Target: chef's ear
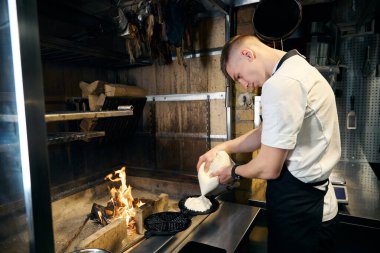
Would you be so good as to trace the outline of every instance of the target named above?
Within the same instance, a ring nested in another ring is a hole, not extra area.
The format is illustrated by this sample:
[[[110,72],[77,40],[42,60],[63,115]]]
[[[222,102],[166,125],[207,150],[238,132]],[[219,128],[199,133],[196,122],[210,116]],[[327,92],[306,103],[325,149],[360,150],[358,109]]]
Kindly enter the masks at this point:
[[[252,62],[256,57],[256,55],[254,51],[250,49],[242,49],[241,54],[244,58],[245,58],[250,62]]]

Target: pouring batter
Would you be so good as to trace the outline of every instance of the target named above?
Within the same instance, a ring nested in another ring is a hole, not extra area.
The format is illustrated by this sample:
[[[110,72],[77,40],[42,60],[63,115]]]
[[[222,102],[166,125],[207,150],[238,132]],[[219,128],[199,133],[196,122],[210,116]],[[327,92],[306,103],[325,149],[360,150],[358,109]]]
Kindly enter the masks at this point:
[[[262,126],[239,137],[216,146],[199,158],[197,169],[204,163],[206,168],[210,165],[219,150],[225,150],[228,154],[250,152],[260,149],[259,155],[246,164],[225,166],[213,172],[210,176],[218,176],[221,183],[226,183],[232,178],[236,179],[241,176],[247,178],[259,178],[267,180],[266,202],[268,217],[268,253],[334,252],[334,237],[337,227],[337,214],[338,210],[336,198],[328,179],[333,168],[340,159],[341,150],[338,117],[334,93],[326,79],[295,50],[286,52],[269,47],[254,36],[235,36],[223,47],[221,58],[221,68],[226,77],[248,89],[262,87]]]

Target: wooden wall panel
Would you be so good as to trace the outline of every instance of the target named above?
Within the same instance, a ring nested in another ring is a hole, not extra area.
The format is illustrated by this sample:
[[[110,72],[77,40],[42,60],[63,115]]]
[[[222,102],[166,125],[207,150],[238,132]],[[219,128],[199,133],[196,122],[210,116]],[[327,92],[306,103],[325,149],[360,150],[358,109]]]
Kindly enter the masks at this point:
[[[157,133],[163,132],[182,133],[206,133],[206,127],[207,121],[206,114],[206,101],[184,101],[182,102],[156,102],[156,115]],[[153,105],[150,102],[149,107]]]
[[[225,78],[221,70],[220,69],[220,55],[218,55],[214,56],[208,57],[209,64],[207,69],[208,73],[207,74],[208,92],[224,92],[225,90],[226,83]]]
[[[65,96],[65,87],[73,84],[65,84],[64,81],[64,70],[61,66],[54,64],[45,64],[47,63],[43,64],[43,72],[44,92],[45,96]]]
[[[251,123],[254,119],[254,114],[253,110],[237,110],[236,113],[236,119],[239,121],[251,121]]]
[[[252,20],[254,12],[255,9],[253,5],[246,5],[248,6],[243,6],[239,8],[238,8],[236,16],[237,16],[237,23],[238,27],[244,24],[251,24],[252,26]]]
[[[237,12],[237,34],[242,35],[249,35],[254,34],[254,32],[252,22],[253,15],[255,10],[254,6],[250,5],[246,6],[244,6],[238,9]]]
[[[207,116],[206,109],[206,101],[192,101],[190,102],[179,102],[180,110],[180,120],[181,132],[188,133],[206,133],[206,127],[207,121],[206,114]]]
[[[192,174],[199,156],[207,150],[207,139],[203,138],[173,137],[169,136],[178,133],[207,133],[207,101],[182,101],[178,102],[155,102],[155,118],[157,138],[156,142],[157,158],[157,170],[173,170]],[[168,65],[153,64],[152,66],[118,70],[118,82],[143,87],[148,91],[148,95],[193,94],[211,92],[225,92],[225,79],[220,69],[220,55],[185,58],[186,67],[178,64],[175,57],[172,64]],[[207,20],[203,20],[195,27],[192,38],[195,49],[221,48],[225,42],[225,26],[224,17],[216,17]],[[210,100],[210,126],[211,134],[221,135],[226,134],[226,113],[224,100]],[[151,132],[151,114],[152,102],[148,102],[144,110],[143,121],[143,132]]]
[[[220,16],[222,17],[218,17],[202,20],[198,25],[194,27],[193,32],[191,37],[193,41],[193,46],[195,50],[214,48],[222,47],[225,42],[225,20],[224,16]]]
[[[167,170],[180,171],[181,166],[182,154],[181,144],[180,140],[158,138],[157,141],[157,145],[156,149],[157,153],[156,159],[157,157],[157,169],[160,170]]]
[[[184,66],[180,65],[176,62],[173,62],[170,69],[168,74],[172,76],[171,82],[170,85],[170,92],[168,93],[163,93],[166,94],[175,94],[188,93],[189,87],[189,77],[188,79],[189,71]],[[190,65],[189,60],[185,60],[188,67]],[[159,82],[156,84],[159,85]]]
[[[207,92],[208,86],[207,82],[208,78],[207,76],[208,72],[207,70],[208,64],[203,64],[205,63],[201,60],[206,57],[199,57],[201,58],[197,58],[191,59],[191,60],[189,64],[189,82],[190,88],[188,92],[186,93],[198,93]]]
[[[170,64],[172,65],[163,65],[165,66],[156,65],[157,69],[156,74],[156,78],[157,82],[156,85],[156,89],[157,95],[166,94],[171,94],[176,93],[172,91],[173,80],[172,82],[173,77],[172,73],[173,73],[174,64]]]
[[[157,133],[162,132],[173,132],[177,133],[182,131],[181,130],[180,119],[178,102],[156,102],[156,127]]]
[[[77,96],[81,96],[81,90],[79,86],[79,81],[84,81],[90,83],[97,80],[101,80],[109,82],[115,82],[116,78],[116,73],[115,71],[99,68],[82,67],[82,66],[64,64],[50,63],[44,62],[43,66],[44,92],[47,97],[55,96],[68,97]]]
[[[152,120],[151,122],[152,116],[152,107],[155,105],[151,102],[147,102],[144,108],[142,118],[142,130],[145,132],[149,132],[149,133],[153,131],[152,126]]]
[[[129,69],[123,70],[117,72],[117,77],[118,83],[138,86],[143,88],[146,89],[148,94],[156,94],[156,66],[154,65],[149,65],[151,66],[147,66]]]
[[[185,59],[186,67],[179,65],[175,58],[172,64],[166,65],[153,64],[152,66],[118,70],[118,80],[122,83],[143,87],[148,90],[148,95],[160,95],[173,94],[196,93],[225,91],[225,80],[220,68],[220,55],[215,56],[206,56],[195,58]],[[224,17],[218,17],[210,19],[204,20],[198,25],[199,29],[195,29],[195,34],[192,38],[194,41],[194,45],[198,45],[196,49],[203,48],[202,49],[222,47],[225,41],[225,31]]]
[[[188,140],[184,140],[182,143],[183,156],[187,158],[186,159],[182,159],[182,170],[185,174],[189,174],[196,175],[197,173],[196,167],[199,157],[207,151],[207,144],[205,139],[190,139]]]
[[[226,125],[226,114],[225,101],[223,100],[211,100],[210,107],[210,112],[211,130],[211,134],[216,135],[223,135],[227,134]]]
[[[254,111],[250,108],[246,108],[238,104],[238,98],[242,93],[246,93],[248,91],[244,89],[238,84],[235,84],[235,104],[234,102],[235,110],[235,130],[234,135],[237,137],[242,135],[254,128]],[[237,34],[242,35],[249,35],[254,34],[252,22],[252,18],[254,13],[254,6],[248,5],[249,6],[240,7],[237,12]],[[244,163],[249,162],[252,158],[252,153],[239,153],[234,156],[235,160],[239,163]]]
[[[196,175],[197,173],[196,167],[198,160],[199,156],[207,151],[207,146],[206,139],[185,139],[181,138],[177,139],[167,138],[158,138],[157,141],[157,159],[157,170],[169,170],[174,171],[178,173],[192,175]]]

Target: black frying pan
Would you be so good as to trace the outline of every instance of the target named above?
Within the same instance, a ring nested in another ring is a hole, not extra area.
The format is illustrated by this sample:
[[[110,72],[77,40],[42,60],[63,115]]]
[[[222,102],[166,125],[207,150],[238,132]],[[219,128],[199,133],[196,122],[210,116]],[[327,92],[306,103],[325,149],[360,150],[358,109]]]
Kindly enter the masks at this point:
[[[199,195],[194,195],[183,198],[179,201],[178,205],[181,211],[179,212],[161,212],[152,214],[145,218],[144,222],[144,226],[146,230],[143,237],[133,243],[122,249],[119,253],[124,252],[143,240],[143,239],[147,239],[154,235],[173,235],[179,232],[186,230],[191,224],[191,220],[192,216],[209,214],[215,212],[219,207],[219,203],[214,196],[205,196],[211,201],[212,205],[208,210],[201,212],[188,209],[185,205],[186,200],[191,197],[199,197]]]
[[[211,202],[212,205],[208,210],[204,211],[196,211],[189,209],[185,206],[185,203],[188,198],[194,197],[198,197],[201,195],[194,195],[192,196],[188,196],[184,198],[179,201],[178,205],[182,213],[183,213],[189,216],[203,215],[212,213],[216,211],[219,207],[219,202],[212,196],[206,196]]]
[[[179,201],[178,205],[181,211],[179,212],[161,212],[152,214],[144,220],[144,224],[146,231],[144,235],[145,238],[148,238],[153,235],[173,235],[186,229],[191,225],[191,220],[192,216],[209,214],[214,212],[219,208],[219,203],[214,197],[206,196],[210,201],[212,205],[208,210],[204,211],[196,211],[186,208],[185,203],[188,198],[193,197],[199,197],[199,195],[195,195],[191,196],[187,196]]]
[[[186,200],[191,197],[199,197],[199,195],[194,195],[183,198],[179,201],[178,205],[181,211],[179,212],[161,212],[152,214],[144,220],[144,225],[146,230],[145,235],[146,239],[152,235],[173,235],[186,229],[191,225],[191,220],[192,216],[209,214],[214,212],[219,208],[219,203],[214,197],[206,196],[210,201],[212,205],[208,210],[204,211],[196,211],[188,209],[185,205]]]
[[[143,237],[128,245],[122,249],[119,253],[123,253],[134,246],[138,243],[145,239],[147,239],[154,235],[173,235],[177,233],[187,229],[191,224],[191,218],[185,214],[181,212],[171,212],[161,212],[152,214],[144,219],[144,225],[146,230]]]
[[[253,16],[253,26],[256,36],[265,41],[278,41],[287,39],[298,27],[300,25],[302,18],[302,7],[300,3],[296,0],[262,0],[257,6]]]
[[[188,228],[191,224],[191,219],[185,214],[181,212],[158,212],[160,213],[155,213],[147,217],[144,221],[144,225],[147,231],[145,236],[158,235],[173,235]]]

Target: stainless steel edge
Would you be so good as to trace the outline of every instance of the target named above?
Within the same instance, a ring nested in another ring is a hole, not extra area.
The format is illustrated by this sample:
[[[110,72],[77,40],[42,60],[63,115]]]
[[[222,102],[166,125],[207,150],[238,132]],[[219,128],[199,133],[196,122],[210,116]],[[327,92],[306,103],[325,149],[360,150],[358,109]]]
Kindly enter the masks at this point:
[[[235,0],[233,4],[234,7],[239,7],[251,4],[258,3],[261,1],[259,0]]]
[[[221,99],[225,99],[225,92],[216,92],[212,93],[206,93],[186,94],[180,94],[160,95],[151,95],[147,96],[147,101],[150,101],[149,102],[154,100],[156,102],[162,102],[187,101],[206,100],[210,99],[211,100]]]

